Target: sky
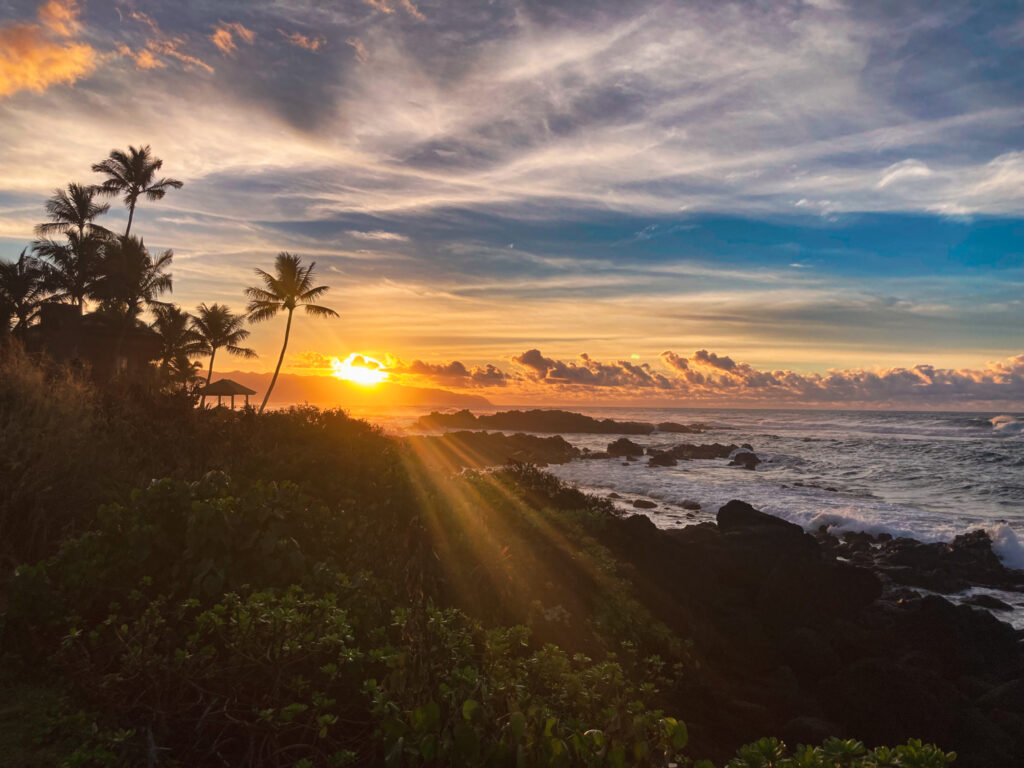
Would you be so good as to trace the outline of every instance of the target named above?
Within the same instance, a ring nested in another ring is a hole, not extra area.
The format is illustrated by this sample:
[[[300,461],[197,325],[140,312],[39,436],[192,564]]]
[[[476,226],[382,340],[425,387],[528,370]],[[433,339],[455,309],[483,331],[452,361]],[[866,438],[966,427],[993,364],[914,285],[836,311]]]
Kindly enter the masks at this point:
[[[0,258],[13,258],[30,240],[48,194],[70,181],[99,181],[88,169],[114,148],[149,144],[184,187],[158,202],[142,202],[132,227],[152,250],[173,249],[174,301],[187,308],[215,301],[243,310],[242,289],[283,250],[313,261],[339,319],[297,318],[284,368],[293,373],[331,373],[331,359],[377,360],[395,381],[479,392],[495,402],[655,402],[845,406],[1024,408],[1024,2],[749,2],[317,0],[0,0]],[[284,321],[253,326],[250,340],[261,358],[237,364],[253,371],[274,368]],[[106,225],[126,219],[115,205]]]

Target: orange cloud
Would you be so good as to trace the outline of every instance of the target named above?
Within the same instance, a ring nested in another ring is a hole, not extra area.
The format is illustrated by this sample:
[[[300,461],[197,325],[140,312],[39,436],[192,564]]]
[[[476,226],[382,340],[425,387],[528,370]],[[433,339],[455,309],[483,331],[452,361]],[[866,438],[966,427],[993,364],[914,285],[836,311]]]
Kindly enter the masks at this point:
[[[81,25],[79,20],[80,10],[76,0],[49,0],[39,8],[38,15],[40,22],[53,33],[63,37],[69,37],[80,31]]]
[[[73,41],[59,42],[53,37],[68,38],[80,30],[79,16],[80,11],[75,0],[49,0],[38,9],[39,23],[18,23],[0,27],[0,99],[21,90],[43,91],[52,85],[60,83],[72,83],[92,72],[99,61],[99,55],[91,46]]]
[[[387,14],[394,13],[396,6],[401,8],[407,13],[414,18],[421,21],[425,19],[424,15],[420,12],[417,6],[410,0],[378,0],[363,0],[363,2],[380,11]]]
[[[346,40],[346,43],[354,49],[357,61],[364,64],[369,58],[369,53],[365,46],[359,38],[351,37]]]
[[[322,38],[309,37],[298,32],[291,33],[287,33],[280,29],[277,31],[284,37],[286,41],[293,45],[310,51],[315,52],[325,45],[326,41]]]
[[[216,47],[227,55],[232,55],[237,50],[236,37],[248,44],[252,44],[256,33],[237,22],[226,23],[222,22],[217,25],[214,31],[209,37]]]
[[[135,50],[122,43],[117,46],[118,53],[132,58],[138,68],[146,70],[166,67],[165,58],[175,59],[189,68],[198,68],[210,73],[214,72],[213,67],[197,57],[188,53],[184,50],[189,38],[182,36],[169,36],[164,33],[154,19],[145,13],[133,10],[129,13],[131,19],[149,28],[150,36],[143,47]],[[250,42],[254,33],[240,25],[236,25],[246,32],[240,36]],[[235,25],[228,24],[229,34]]]

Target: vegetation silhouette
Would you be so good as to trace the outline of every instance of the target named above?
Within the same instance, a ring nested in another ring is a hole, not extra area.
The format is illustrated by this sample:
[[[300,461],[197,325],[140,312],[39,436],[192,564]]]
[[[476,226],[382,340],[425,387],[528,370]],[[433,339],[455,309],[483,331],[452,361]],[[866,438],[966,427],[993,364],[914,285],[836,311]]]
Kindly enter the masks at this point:
[[[49,221],[35,226],[35,233],[42,238],[48,238],[58,234],[67,234],[76,230],[79,238],[83,238],[87,231],[93,234],[110,235],[109,231],[93,222],[97,217],[108,212],[110,207],[108,203],[98,203],[95,199],[99,192],[95,186],[88,186],[76,183],[69,183],[65,188],[56,190],[44,205]]]
[[[208,306],[204,303],[197,308],[197,315],[191,319],[191,327],[199,341],[196,351],[210,356],[208,372],[206,378],[206,386],[210,384],[214,367],[215,356],[218,349],[223,348],[230,354],[249,359],[257,357],[256,351],[239,345],[251,334],[244,328],[245,316],[233,314],[226,305],[216,303]],[[200,407],[205,407],[205,393],[200,402]]]
[[[47,292],[44,272],[41,262],[25,248],[16,261],[10,262],[0,262],[0,311],[6,319],[5,329],[9,329],[16,335],[22,335],[27,329],[36,316]],[[14,320],[13,328],[9,328],[12,319]]]
[[[156,174],[162,167],[163,161],[153,155],[149,144],[138,148],[130,146],[127,152],[120,150],[111,150],[108,158],[92,166],[92,171],[106,175],[107,179],[94,189],[100,194],[110,196],[122,195],[129,214],[124,236],[130,235],[135,210],[139,196],[144,196],[149,200],[156,201],[162,199],[168,190],[182,188],[184,182],[171,178],[156,178]]]
[[[154,308],[154,319],[151,328],[159,334],[161,341],[161,354],[158,366],[159,375],[171,383],[184,387],[197,379],[198,362],[193,362],[191,358],[204,352],[206,347],[203,336],[192,326],[196,319],[179,307],[172,305],[166,305]]]
[[[273,275],[259,268],[254,271],[263,280],[263,287],[248,287],[244,293],[250,300],[247,310],[250,322],[261,322],[275,317],[282,311],[287,311],[287,320],[281,352],[272,378],[259,409],[259,413],[263,413],[277,380],[288,344],[293,315],[296,308],[301,306],[307,314],[317,317],[338,317],[338,313],[332,309],[312,303],[330,290],[327,285],[313,286],[313,273],[316,262],[311,262],[307,268],[302,266],[300,257],[286,252],[280,252],[275,260]]]
[[[166,271],[173,259],[173,251],[166,250],[153,259],[142,239],[131,236],[119,236],[105,242],[99,261],[98,275],[91,288],[91,297],[99,301],[102,311],[133,321],[146,309],[164,305],[157,298],[173,289],[172,275]]]

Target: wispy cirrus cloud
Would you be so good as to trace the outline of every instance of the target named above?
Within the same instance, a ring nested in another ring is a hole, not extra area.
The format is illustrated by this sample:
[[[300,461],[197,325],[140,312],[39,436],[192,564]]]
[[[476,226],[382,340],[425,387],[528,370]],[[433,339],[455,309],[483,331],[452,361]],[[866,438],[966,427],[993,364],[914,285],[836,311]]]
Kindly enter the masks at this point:
[[[296,31],[288,33],[278,28],[279,34],[291,45],[313,52],[317,52],[326,44],[326,40],[322,37],[308,36]]]

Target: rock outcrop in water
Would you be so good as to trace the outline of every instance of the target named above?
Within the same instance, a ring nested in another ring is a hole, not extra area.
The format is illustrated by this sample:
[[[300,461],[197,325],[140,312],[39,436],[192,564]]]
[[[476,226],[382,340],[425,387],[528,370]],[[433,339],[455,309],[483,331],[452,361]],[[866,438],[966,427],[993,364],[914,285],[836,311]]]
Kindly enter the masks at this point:
[[[953,604],[942,598],[892,590],[887,572],[839,561],[852,550],[837,539],[822,541],[790,523],[762,513],[742,502],[734,501],[720,508],[716,522],[669,531],[659,530],[643,515],[619,519],[598,534],[605,544],[629,564],[641,598],[680,635],[692,637],[706,673],[669,695],[700,703],[699,714],[688,718],[695,743],[740,743],[764,733],[777,733],[791,743],[819,741],[829,735],[860,738],[874,745],[917,737],[959,752],[958,767],[977,768],[1024,765],[1024,658],[1020,634],[984,610]],[[979,536],[971,535],[942,549],[928,545],[892,544],[892,556],[924,574],[963,562],[970,573],[988,579],[994,574],[991,550]],[[865,540],[853,538],[851,547],[861,547]]]
[[[816,534],[821,545],[835,555],[873,568],[887,581],[897,585],[920,588],[947,594],[961,592],[973,586],[1024,592],[1024,572],[1006,568],[992,549],[992,542],[986,530],[978,530],[955,537],[952,542],[923,543],[909,538],[895,538],[886,534],[876,536],[866,533],[844,533],[841,539],[823,529]]]
[[[610,419],[597,419],[577,413],[560,410],[535,409],[527,411],[513,410],[490,414],[475,415],[467,409],[452,413],[433,412],[418,419],[414,426],[419,429],[429,430],[444,429],[511,430],[529,432],[552,433],[633,434],[647,435],[655,431],[655,425],[644,422],[617,421]]]
[[[460,431],[432,436],[413,436],[405,438],[407,446],[426,458],[431,463],[440,464],[451,470],[466,468],[479,468],[502,465],[512,462],[535,464],[539,466],[565,463],[580,456],[579,450],[559,436],[539,437],[534,435],[493,433],[469,431]]]

